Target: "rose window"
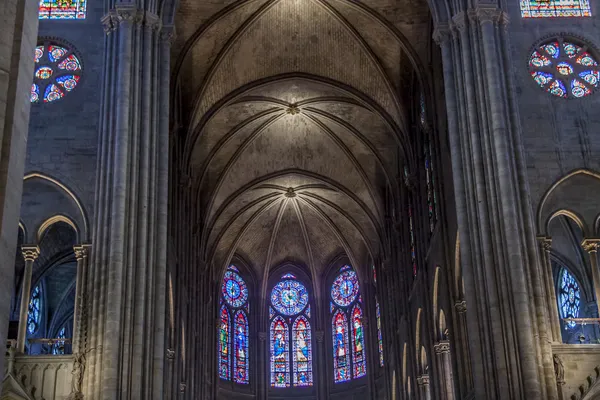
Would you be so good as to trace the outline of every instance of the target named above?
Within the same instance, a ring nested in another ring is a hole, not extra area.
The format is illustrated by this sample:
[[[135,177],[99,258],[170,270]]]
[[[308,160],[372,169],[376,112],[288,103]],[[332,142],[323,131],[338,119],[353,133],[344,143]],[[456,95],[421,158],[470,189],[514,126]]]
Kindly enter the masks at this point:
[[[36,47],[35,52],[35,62],[34,77],[31,89],[30,99],[32,103],[38,103],[41,101],[48,103],[53,102],[60,99],[70,92],[73,91],[79,82],[82,72],[81,63],[78,57],[74,54],[73,50],[69,49],[65,46],[52,43],[45,43]]]
[[[538,85],[551,94],[563,98],[580,98],[591,94],[598,86],[600,82],[600,69],[598,63],[588,50],[588,46],[576,44],[561,37],[557,37],[543,43],[532,52],[529,59],[529,66],[530,74]]]

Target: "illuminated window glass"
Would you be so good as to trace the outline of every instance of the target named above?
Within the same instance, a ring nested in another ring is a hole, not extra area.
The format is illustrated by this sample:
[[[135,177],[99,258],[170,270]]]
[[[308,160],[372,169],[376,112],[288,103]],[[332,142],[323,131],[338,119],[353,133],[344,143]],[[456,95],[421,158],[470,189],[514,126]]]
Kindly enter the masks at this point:
[[[219,337],[218,349],[219,353],[219,375],[221,379],[230,380],[230,343],[231,339],[230,332],[230,319],[229,312],[224,304],[221,308],[220,316]]]
[[[81,79],[82,69],[80,60],[72,51],[65,46],[49,42],[36,46],[34,56],[35,64],[33,81],[30,94],[30,101],[35,104],[40,102],[49,103],[54,102],[62,98],[68,93],[74,90]]]
[[[247,384],[248,382],[248,372],[249,368],[248,361],[248,322],[244,311],[240,310],[236,313],[234,322],[235,326],[234,339],[234,353],[233,357],[234,363],[233,374],[234,372],[233,380],[238,383]]]
[[[581,297],[579,285],[574,277],[566,268],[562,268],[559,284],[560,288],[559,298],[558,300],[562,318],[578,318],[579,314]],[[567,322],[567,326],[571,328],[575,327],[575,322]]]
[[[350,354],[348,342],[348,323],[346,315],[342,310],[337,310],[332,319],[332,330],[334,370],[334,381],[337,383],[347,381],[351,379],[350,370]]]
[[[382,338],[381,317],[380,312],[380,306],[378,301],[376,298],[376,313],[377,333],[377,337],[379,354],[379,358],[380,366],[383,368],[384,364],[383,343]]]
[[[31,294],[28,310],[27,330],[29,334],[34,334],[38,330],[41,318],[41,290],[39,285],[36,285]]]
[[[521,0],[520,4],[521,10],[521,14],[523,18],[535,18],[558,17],[587,17],[591,16],[591,12],[589,0]]]
[[[39,19],[86,19],[86,0],[40,0],[39,5]]]
[[[55,344],[52,345],[52,354],[55,355],[63,355],[65,354],[65,350],[64,346],[66,342],[58,340]],[[63,326],[59,332],[56,338],[57,339],[62,339],[66,338],[66,336],[65,327]]]
[[[313,383],[312,370],[311,331],[309,321],[303,316],[299,316],[295,321],[292,332],[293,344],[293,363],[294,385],[297,386],[309,386]]]

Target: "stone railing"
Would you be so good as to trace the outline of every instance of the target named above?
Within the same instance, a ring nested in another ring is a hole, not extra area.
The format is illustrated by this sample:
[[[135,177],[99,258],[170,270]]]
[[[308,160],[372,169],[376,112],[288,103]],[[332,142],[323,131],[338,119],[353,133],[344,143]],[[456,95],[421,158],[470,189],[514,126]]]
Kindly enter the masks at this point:
[[[593,388],[600,373],[600,344],[553,344],[552,348],[555,359],[555,369],[560,390],[562,391],[563,399],[594,399],[592,392],[595,393],[597,388]]]
[[[68,399],[72,391],[72,373],[74,361],[73,355],[47,355],[39,356],[17,355],[15,348],[11,346],[7,349],[6,366],[3,385],[0,391],[2,398],[12,398],[32,400]]]

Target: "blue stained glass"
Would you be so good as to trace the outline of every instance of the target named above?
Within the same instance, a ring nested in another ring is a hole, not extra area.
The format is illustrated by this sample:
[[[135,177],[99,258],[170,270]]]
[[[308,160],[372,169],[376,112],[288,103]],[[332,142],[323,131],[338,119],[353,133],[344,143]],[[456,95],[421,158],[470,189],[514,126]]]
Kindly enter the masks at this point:
[[[290,382],[289,348],[289,335],[288,326],[282,317],[278,316],[271,322],[270,335],[271,375],[271,386],[276,387],[290,387]]]
[[[380,311],[380,306],[378,301],[376,297],[376,314],[377,330],[378,342],[379,358],[380,366],[383,367],[384,365],[383,342],[382,339],[381,318]]]
[[[287,273],[282,276],[282,279],[296,279],[296,276],[290,273]]]
[[[243,306],[246,302],[248,298],[248,290],[245,282],[238,273],[231,271],[227,271],[224,276],[224,279],[222,287],[222,294],[225,300],[230,306],[235,307],[239,307]]]
[[[48,57],[51,62],[57,62],[67,53],[67,49],[64,48],[59,46],[54,45],[50,45],[49,47],[48,45]]]
[[[355,305],[352,314],[352,345],[353,371],[353,378],[359,378],[366,375],[366,364],[364,336],[363,321],[362,323],[363,316],[362,309],[357,305]]]
[[[230,320],[229,313],[226,307],[222,305],[220,313],[219,340],[219,356],[218,363],[219,375],[221,379],[230,380],[230,360],[229,347],[231,338],[230,337]]]
[[[340,306],[348,306],[356,299],[359,293],[359,286],[358,279],[355,272],[350,269],[348,269],[339,274],[335,279],[332,285],[331,292],[331,296],[334,302],[335,303]]]
[[[553,58],[558,58],[560,53],[560,48],[559,43],[556,41],[551,43],[541,46],[543,50],[544,50]]]
[[[351,269],[352,268],[348,265],[344,265],[344,266],[340,268],[340,272],[343,271]]]
[[[567,92],[563,82],[562,81],[557,79],[553,81],[551,85],[549,86],[548,91],[552,94],[559,97],[567,97]]]
[[[234,265],[230,265],[228,268],[228,270],[234,271],[239,273],[239,272],[238,268]]]
[[[531,74],[537,84],[543,87],[552,81],[553,77],[553,75],[549,73],[539,71],[535,71],[531,73]]]
[[[248,345],[248,322],[246,316],[243,311],[237,311],[235,318],[235,329],[234,363],[234,381],[243,384],[248,384],[249,380],[249,373]]]
[[[275,312],[271,306],[269,306],[269,319],[272,319],[275,314]]]
[[[30,299],[28,310],[27,329],[29,334],[34,334],[38,330],[40,321],[41,309],[41,290],[39,285],[36,285],[31,294]]]
[[[33,82],[30,95],[30,99],[31,103],[35,103],[39,102],[39,86]]]
[[[590,94],[591,90],[585,86],[582,82],[574,78],[571,82],[571,92],[573,96],[577,98],[585,96]]]
[[[332,303],[334,302],[330,302],[330,312],[333,313],[335,309],[335,305]]]
[[[271,293],[271,302],[276,311],[286,316],[290,316],[298,314],[304,310],[308,303],[308,293],[304,285],[298,281],[289,279],[291,280],[283,280],[276,284]]]
[[[36,46],[34,57],[35,63],[39,63],[44,53],[44,47],[42,46]]]
[[[347,381],[351,379],[350,370],[350,356],[348,346],[348,322],[345,314],[341,310],[337,310],[332,319],[333,349],[334,373],[334,381],[337,383]]]
[[[64,95],[62,91],[54,84],[49,84],[46,88],[44,96],[44,102],[52,102],[57,100],[63,97]]]
[[[577,63],[581,65],[588,66],[598,66],[598,63],[586,52],[582,52],[576,60]]]
[[[52,354],[55,355],[64,355],[65,353],[65,347],[64,349],[65,342],[63,341],[57,341],[56,343],[52,345]],[[56,338],[57,339],[62,339],[66,338],[65,327],[63,326],[59,332]]]
[[[579,76],[585,80],[588,83],[593,86],[597,87],[600,80],[600,72],[598,71],[594,71],[588,70],[590,71],[586,71],[579,73]]]
[[[565,268],[563,267],[560,278],[560,285],[559,304],[562,316],[562,318],[578,318],[579,314],[581,297],[579,285],[572,274]],[[566,325],[571,328],[575,327],[575,322],[570,322]]]
[[[80,79],[79,76],[73,75],[62,75],[64,76],[57,77],[56,80],[59,85],[62,86],[65,90],[70,91],[74,89]]]
[[[306,310],[305,312],[308,317],[310,318],[311,316],[311,310],[310,305],[309,305]]]
[[[310,324],[308,320],[303,316],[299,316],[294,323],[292,331],[293,343],[293,363],[294,385],[297,386],[312,386],[313,382],[312,367],[311,331]]]

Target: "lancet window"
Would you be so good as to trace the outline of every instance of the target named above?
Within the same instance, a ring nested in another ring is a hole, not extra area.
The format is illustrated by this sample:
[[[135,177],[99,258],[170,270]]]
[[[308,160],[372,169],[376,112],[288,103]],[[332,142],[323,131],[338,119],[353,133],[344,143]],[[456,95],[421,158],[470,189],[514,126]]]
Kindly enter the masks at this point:
[[[31,293],[28,311],[27,328],[28,333],[32,334],[36,333],[39,327],[41,319],[42,302],[41,301],[41,290],[40,285],[36,285]]]
[[[354,270],[346,264],[340,270],[332,283],[330,292],[331,296],[330,306],[333,358],[333,364],[334,382],[339,383],[366,376],[366,361],[364,331],[364,318],[358,278]]]
[[[269,311],[270,333],[270,382],[272,387],[277,388],[313,386],[312,362],[312,334],[310,320],[310,312],[309,295],[305,286],[292,274],[288,273],[282,276],[271,291]]]
[[[249,384],[249,326],[248,322],[249,306],[249,299],[248,288],[237,267],[230,265],[225,273],[221,290],[221,296],[219,316],[218,339],[217,347],[218,353],[218,363],[219,377],[224,380],[230,380],[236,383],[243,384]]]

